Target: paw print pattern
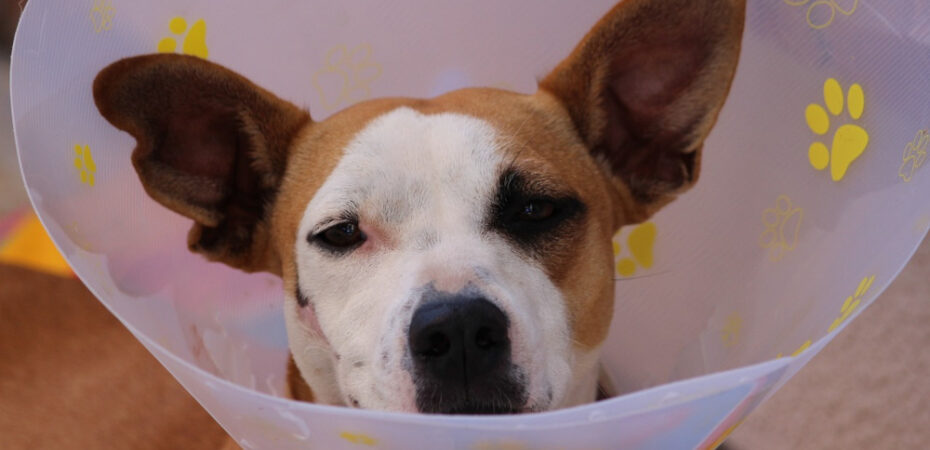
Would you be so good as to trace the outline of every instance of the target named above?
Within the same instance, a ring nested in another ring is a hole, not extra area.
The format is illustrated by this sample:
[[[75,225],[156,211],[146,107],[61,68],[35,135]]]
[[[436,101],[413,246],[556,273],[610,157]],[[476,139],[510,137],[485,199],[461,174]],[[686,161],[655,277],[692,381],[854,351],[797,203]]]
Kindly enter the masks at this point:
[[[806,340],[800,347],[794,351],[793,351],[791,355],[792,357],[797,356],[807,349],[812,345],[812,341],[810,340]],[[777,358],[782,358],[783,354],[779,353],[776,357]]]
[[[78,172],[82,183],[86,183],[90,186],[94,186],[95,180],[96,166],[92,156],[91,151],[88,145],[81,145],[79,144],[74,146],[74,165]]]
[[[725,347],[733,347],[738,343],[743,326],[743,318],[737,313],[733,313],[728,317],[724,326],[721,331],[721,339]]]
[[[769,250],[769,258],[773,263],[782,259],[787,252],[795,249],[804,215],[803,209],[796,207],[788,196],[782,194],[776,201],[776,206],[763,211],[762,220],[765,228],[760,237],[760,247]]]
[[[832,332],[844,322],[845,322],[850,315],[857,310],[864,295],[868,292],[874,281],[875,275],[863,278],[858,287],[854,295],[847,298],[844,303],[841,309],[841,313],[839,317],[833,321],[828,330],[828,332]]]
[[[378,441],[370,436],[360,433],[354,433],[346,431],[340,433],[340,437],[345,440],[353,444],[372,447],[376,446]]]
[[[183,38],[181,49],[181,53],[199,57],[205,59],[208,57],[208,48],[206,44],[206,34],[207,30],[205,20],[201,19],[197,20],[188,28],[187,20],[182,17],[174,17],[169,23],[169,28],[175,36],[166,37],[160,40],[157,45],[157,51],[161,53],[171,53],[177,51],[177,40]]]
[[[784,0],[785,3],[792,6],[807,6],[806,18],[809,26],[814,29],[822,29],[830,26],[834,21],[838,13],[846,16],[850,16],[857,10],[860,0]]]
[[[829,165],[832,180],[838,182],[844,178],[850,165],[865,151],[869,142],[869,133],[857,124],[847,123],[838,127],[833,136],[832,146],[829,150],[824,143],[817,141],[810,146],[808,155],[810,163],[816,170],[825,170]],[[845,100],[842,87],[836,79],[830,78],[824,83],[824,97],[826,109],[819,104],[809,104],[805,113],[807,124],[813,132],[819,135],[826,135],[831,129],[831,114],[836,121],[846,108],[851,118],[857,120],[861,119],[865,105],[865,94],[860,84],[853,84],[849,89]]]
[[[847,298],[841,308],[840,316],[834,320],[828,328],[828,332],[832,332],[845,322],[859,307],[863,298],[868,293],[876,277],[874,276],[868,276],[862,279],[854,295]],[[812,345],[812,340],[807,340],[796,350],[790,356],[797,356]],[[784,356],[780,352],[775,358],[780,358]]]
[[[99,33],[110,29],[112,25],[112,21],[115,15],[115,9],[110,0],[95,0],[92,6],[89,16],[93,25],[95,33]]]
[[[899,170],[899,175],[906,183],[911,181],[917,170],[926,162],[928,145],[930,145],[930,131],[926,130],[920,130],[915,138],[913,142],[908,143],[904,151],[903,162]]]
[[[382,68],[380,64],[372,60],[372,50],[370,44],[362,44],[350,51],[343,45],[337,45],[327,52],[325,65],[313,75],[313,83],[319,94],[324,107],[330,110],[369,98],[371,94],[371,84],[382,75]]]
[[[638,266],[644,269],[650,269],[654,263],[654,254],[653,249],[657,233],[657,229],[655,224],[651,222],[646,222],[635,227],[630,231],[627,237],[627,245],[631,256],[620,259],[616,263],[616,270],[619,275],[625,277],[629,277],[635,274]],[[621,255],[622,249],[621,245],[616,239],[613,243],[613,247],[615,258]]]

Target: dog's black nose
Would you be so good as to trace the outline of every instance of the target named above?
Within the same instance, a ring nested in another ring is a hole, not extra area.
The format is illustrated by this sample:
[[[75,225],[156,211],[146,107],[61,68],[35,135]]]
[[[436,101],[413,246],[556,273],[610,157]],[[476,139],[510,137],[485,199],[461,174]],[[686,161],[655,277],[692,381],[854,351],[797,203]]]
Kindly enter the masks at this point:
[[[478,297],[466,298],[456,298],[428,303],[415,310],[409,330],[409,346],[414,358],[433,376],[442,380],[465,383],[480,380],[484,375],[509,362],[510,344],[508,333],[508,320],[502,311],[488,300]]]
[[[409,329],[409,345],[417,375],[418,405],[423,412],[461,413],[481,414],[513,412],[514,403],[523,391],[512,380],[510,356],[511,346],[508,334],[509,322],[507,316],[495,305],[481,297],[451,295],[445,298],[427,302],[415,311]]]

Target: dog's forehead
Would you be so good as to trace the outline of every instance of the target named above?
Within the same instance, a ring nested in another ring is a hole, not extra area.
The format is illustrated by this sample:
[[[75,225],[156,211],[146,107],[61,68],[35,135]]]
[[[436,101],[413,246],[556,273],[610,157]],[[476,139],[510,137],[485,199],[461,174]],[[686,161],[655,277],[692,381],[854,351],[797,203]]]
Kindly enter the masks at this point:
[[[525,95],[491,89],[465,89],[428,100],[400,98],[378,99],[360,103],[306,128],[296,139],[291,149],[286,177],[276,200],[274,221],[276,242],[285,273],[295,273],[294,237],[303,241],[311,227],[352,208],[375,217],[360,217],[411,235],[411,239],[431,240],[436,232],[448,234],[477,229],[499,186],[501,172],[513,168],[551,180],[586,199],[601,204],[608,202],[594,160],[588,157],[571,120],[561,105],[548,94]]]
[[[386,224],[398,224],[407,221],[413,213],[429,210],[436,216],[456,210],[475,211],[492,198],[503,163],[503,143],[493,125],[477,117],[451,112],[424,114],[403,105],[373,120],[348,143],[340,161],[308,206],[308,215],[311,222],[349,208],[371,220]]]

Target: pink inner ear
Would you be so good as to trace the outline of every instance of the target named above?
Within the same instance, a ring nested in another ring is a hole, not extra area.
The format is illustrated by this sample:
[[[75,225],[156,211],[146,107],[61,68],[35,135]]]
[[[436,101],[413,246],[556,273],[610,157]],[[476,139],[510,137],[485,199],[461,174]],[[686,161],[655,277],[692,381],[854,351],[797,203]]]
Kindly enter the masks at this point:
[[[628,125],[637,128],[652,128],[661,117],[687,90],[696,80],[706,56],[699,42],[682,42],[682,43],[659,46],[645,45],[635,47],[615,58],[610,68],[612,79],[609,84],[609,92],[605,95],[614,95],[627,113]],[[639,134],[639,130],[629,130],[634,134]]]
[[[233,121],[216,114],[179,114],[169,117],[168,131],[165,135],[165,141],[160,151],[156,155],[159,160],[181,173],[221,180],[227,179],[233,171],[233,164],[237,156],[237,131]]]

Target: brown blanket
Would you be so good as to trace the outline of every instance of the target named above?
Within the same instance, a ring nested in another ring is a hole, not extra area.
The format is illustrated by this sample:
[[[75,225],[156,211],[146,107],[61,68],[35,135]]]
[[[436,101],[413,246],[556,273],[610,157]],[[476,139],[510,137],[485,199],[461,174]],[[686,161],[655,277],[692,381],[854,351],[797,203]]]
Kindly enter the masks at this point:
[[[75,279],[65,279],[0,264],[0,449],[51,448],[214,449],[227,445],[228,436],[217,424],[101,304]]]

